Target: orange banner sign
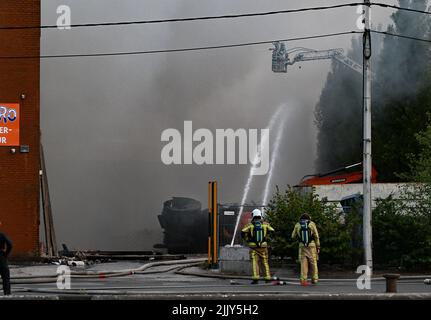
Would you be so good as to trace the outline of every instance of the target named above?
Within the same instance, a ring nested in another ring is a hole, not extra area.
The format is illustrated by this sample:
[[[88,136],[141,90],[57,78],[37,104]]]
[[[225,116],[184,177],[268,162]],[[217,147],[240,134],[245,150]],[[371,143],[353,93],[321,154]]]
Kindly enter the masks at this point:
[[[0,103],[0,146],[19,146],[20,144],[19,132],[20,126],[19,107],[21,106],[17,103]]]

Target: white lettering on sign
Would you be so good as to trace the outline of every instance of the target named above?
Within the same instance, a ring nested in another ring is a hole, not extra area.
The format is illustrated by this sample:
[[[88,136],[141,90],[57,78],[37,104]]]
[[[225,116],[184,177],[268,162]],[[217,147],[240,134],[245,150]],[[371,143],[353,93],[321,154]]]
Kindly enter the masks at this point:
[[[20,120],[19,111],[20,107],[19,103],[0,103],[0,146],[16,146],[20,145],[20,138],[19,134],[20,128]]]

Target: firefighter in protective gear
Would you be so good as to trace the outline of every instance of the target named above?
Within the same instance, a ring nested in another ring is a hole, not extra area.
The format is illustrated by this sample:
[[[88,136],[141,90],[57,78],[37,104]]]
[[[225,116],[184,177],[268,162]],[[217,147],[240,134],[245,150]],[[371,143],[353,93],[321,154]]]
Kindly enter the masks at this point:
[[[310,216],[306,213],[301,216],[300,221],[296,224],[292,233],[292,239],[295,239],[299,241],[299,257],[301,268],[300,282],[303,287],[308,285],[307,278],[308,280],[308,269],[309,265],[311,266],[312,280],[312,284],[317,284],[319,278],[318,275],[318,268],[317,263],[318,259],[318,255],[320,252],[320,243],[318,231],[316,226],[314,222],[312,222]]]
[[[244,227],[241,232],[242,237],[247,243],[251,251],[249,251],[252,269],[252,284],[257,284],[260,278],[260,269],[259,264],[263,264],[264,278],[266,282],[272,281],[271,280],[270,270],[268,260],[268,247],[267,238],[269,233],[274,231],[270,224],[262,221],[262,212],[258,209],[253,209],[251,222]]]

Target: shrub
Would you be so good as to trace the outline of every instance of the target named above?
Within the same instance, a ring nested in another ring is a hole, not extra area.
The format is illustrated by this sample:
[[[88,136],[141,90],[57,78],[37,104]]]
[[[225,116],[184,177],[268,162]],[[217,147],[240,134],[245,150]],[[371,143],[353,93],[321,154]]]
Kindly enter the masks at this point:
[[[404,190],[400,199],[395,199],[391,196],[385,199],[378,200],[376,209],[373,212],[373,253],[374,259],[377,264],[405,269],[431,269],[431,218],[430,195],[429,185],[417,185],[412,188]]]
[[[357,266],[363,263],[361,202],[354,205],[349,212],[345,213],[336,208],[334,204],[328,203],[326,199],[320,200],[314,192],[304,192],[299,189],[288,186],[286,190],[281,192],[278,187],[270,203],[267,213],[267,219],[276,230],[271,240],[272,252],[276,256],[297,258],[298,241],[291,239],[291,233],[300,216],[306,212],[310,214],[319,231],[321,246],[320,262],[326,264],[339,264]],[[385,199],[379,199],[372,215],[373,237],[373,252],[374,266],[378,268],[387,267],[394,267],[406,270],[416,269],[431,270],[431,184],[417,184],[402,190],[402,195],[400,199],[395,199],[391,196]]]
[[[320,235],[321,248],[320,261],[327,263],[344,263],[350,260],[352,255],[352,224],[348,221],[343,213],[336,209],[335,205],[329,203],[325,200],[321,201],[314,192],[302,192],[298,189],[288,186],[284,192],[281,192],[278,187],[270,203],[267,213],[267,218],[270,223],[276,230],[271,241],[273,254],[283,257],[293,257],[296,259],[298,255],[298,242],[290,237],[294,227],[303,213],[307,212],[316,224]]]

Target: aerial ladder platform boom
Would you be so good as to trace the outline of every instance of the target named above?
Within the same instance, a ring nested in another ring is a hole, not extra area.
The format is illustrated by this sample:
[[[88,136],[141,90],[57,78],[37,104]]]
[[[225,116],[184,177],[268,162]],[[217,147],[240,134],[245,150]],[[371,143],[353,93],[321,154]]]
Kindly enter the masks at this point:
[[[278,73],[287,73],[287,66],[292,65],[298,62],[317,60],[334,59],[347,66],[362,75],[363,73],[363,67],[352,59],[344,55],[344,50],[340,48],[325,50],[316,50],[302,47],[298,47],[287,50],[284,42],[273,42],[274,48],[269,50],[273,50],[272,59],[272,71]],[[288,56],[296,52],[296,55],[292,59]]]

